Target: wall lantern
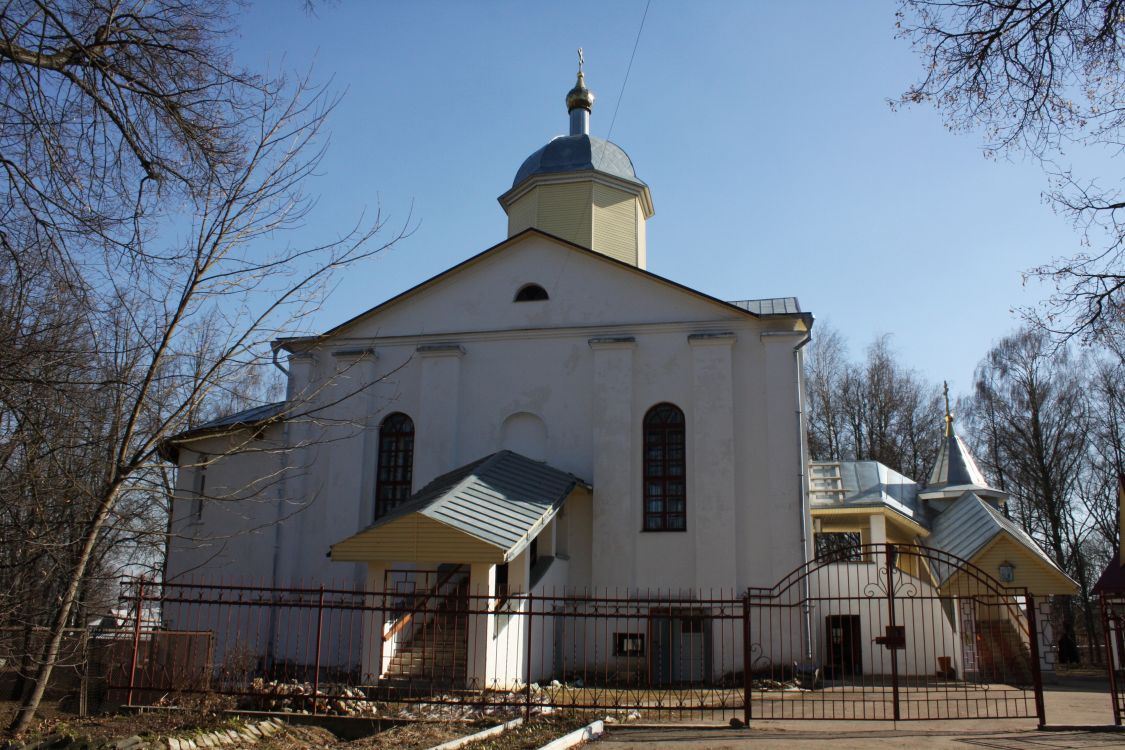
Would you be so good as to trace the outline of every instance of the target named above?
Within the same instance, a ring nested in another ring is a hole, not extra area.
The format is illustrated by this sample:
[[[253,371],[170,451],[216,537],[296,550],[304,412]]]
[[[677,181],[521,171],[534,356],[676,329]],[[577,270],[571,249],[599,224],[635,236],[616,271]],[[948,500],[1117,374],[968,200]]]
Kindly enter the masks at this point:
[[[1014,581],[1015,567],[1011,562],[1005,561],[999,565],[999,577],[1001,582],[1010,583]]]

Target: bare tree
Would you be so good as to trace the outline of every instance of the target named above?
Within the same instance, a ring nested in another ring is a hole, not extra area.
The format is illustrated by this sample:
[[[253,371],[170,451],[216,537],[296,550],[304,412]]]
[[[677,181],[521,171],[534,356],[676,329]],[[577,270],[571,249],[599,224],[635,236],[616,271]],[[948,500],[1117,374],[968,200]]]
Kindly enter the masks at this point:
[[[156,462],[159,442],[186,426],[199,404],[269,356],[268,342],[306,311],[330,272],[381,249],[368,246],[379,221],[317,247],[265,252],[257,240],[274,235],[304,217],[310,204],[301,197],[300,185],[315,166],[319,152],[308,150],[324,122],[326,101],[315,92],[308,101],[267,97],[261,105],[259,138],[242,169],[215,173],[200,196],[191,233],[177,246],[166,241],[137,247],[135,255],[145,261],[123,260],[109,267],[87,294],[92,304],[85,312],[98,339],[88,354],[100,363],[107,387],[104,431],[97,444],[107,457],[98,476],[87,486],[86,519],[70,550],[71,557],[34,684],[11,730],[26,729],[42,696],[83,583],[107,528],[121,531],[119,510]]]
[[[1120,548],[1117,493],[1117,484],[1120,477],[1125,477],[1125,361],[1112,357],[1105,357],[1098,360],[1087,374],[1091,421],[1088,468],[1081,484],[1080,495],[1087,514],[1100,538],[1102,549],[1108,554]]]
[[[136,253],[145,217],[180,196],[197,196],[214,174],[241,169],[246,159],[246,127],[253,127],[261,94],[277,93],[279,82],[240,71],[226,45],[232,26],[227,0],[8,0],[0,10],[0,198],[7,251],[27,257],[58,254],[73,260],[73,239],[111,251]]]
[[[303,221],[312,206],[302,189],[322,155],[317,141],[334,101],[307,82],[264,79],[237,70],[226,46],[233,26],[227,3],[219,0],[13,0],[0,7],[0,228],[0,330],[9,344],[0,354],[0,508],[0,572],[13,584],[0,594],[0,614],[9,622],[46,625],[46,640],[30,655],[35,676],[10,731],[28,728],[63,649],[64,633],[105,597],[104,583],[124,565],[151,564],[143,545],[164,532],[164,497],[153,503],[167,481],[156,450],[165,438],[195,424],[222,405],[250,397],[270,360],[269,340],[300,327],[299,320],[315,307],[331,274],[395,242],[373,243],[381,218],[363,221],[319,245],[296,247],[283,243],[284,231]]]
[[[1120,19],[1125,8],[1121,0],[902,0],[899,12],[900,35],[910,39],[924,61],[924,77],[901,96],[898,103],[932,102],[943,114],[947,125],[955,130],[983,130],[989,152],[1019,149],[1042,161],[1050,178],[1049,202],[1072,218],[1090,249],[1032,268],[1030,273],[1054,283],[1055,290],[1042,314],[1028,313],[1042,326],[1065,339],[1077,335],[1088,341],[1125,338],[1125,226],[1120,218],[1125,202],[1119,188],[1101,186],[1096,179],[1081,179],[1059,163],[1069,147],[1082,146],[1117,157],[1125,140],[1125,73]]]
[[[880,337],[867,347],[863,361],[849,361],[843,339],[835,330],[820,325],[806,361],[809,410],[810,454],[820,460],[876,460],[920,481],[936,460],[941,411],[938,389],[899,362],[887,336]]]
[[[1089,550],[1090,518],[1083,512],[1079,498],[1080,482],[1086,467],[1090,413],[1080,365],[1073,360],[1068,347],[1056,347],[1041,329],[1025,328],[1001,340],[978,366],[972,414],[979,427],[975,430],[985,442],[985,465],[994,474],[1004,473],[1004,490],[1011,494],[1010,509],[1017,521],[1045,547],[1058,566],[1076,579],[1081,587],[1082,602],[1088,606],[1093,579]],[[1063,609],[1063,634],[1070,644],[1076,643],[1074,614],[1068,600]],[[1095,634],[1091,608],[1085,606],[1087,637],[1092,640]]]
[[[846,430],[842,401],[842,382],[848,368],[846,343],[840,333],[823,322],[818,322],[817,331],[806,350],[805,365],[808,414],[808,437],[810,454],[819,460],[839,460],[843,458],[840,442]]]

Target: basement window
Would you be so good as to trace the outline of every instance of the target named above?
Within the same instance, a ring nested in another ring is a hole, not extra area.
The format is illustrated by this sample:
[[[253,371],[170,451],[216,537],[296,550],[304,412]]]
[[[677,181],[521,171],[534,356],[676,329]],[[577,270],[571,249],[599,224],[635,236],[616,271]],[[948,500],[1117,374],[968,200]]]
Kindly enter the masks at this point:
[[[545,301],[549,299],[549,295],[543,287],[537,284],[531,283],[525,285],[519,289],[513,301],[516,302]]]
[[[645,654],[645,635],[641,633],[623,633],[619,632],[614,634],[614,656],[623,657],[643,657]]]

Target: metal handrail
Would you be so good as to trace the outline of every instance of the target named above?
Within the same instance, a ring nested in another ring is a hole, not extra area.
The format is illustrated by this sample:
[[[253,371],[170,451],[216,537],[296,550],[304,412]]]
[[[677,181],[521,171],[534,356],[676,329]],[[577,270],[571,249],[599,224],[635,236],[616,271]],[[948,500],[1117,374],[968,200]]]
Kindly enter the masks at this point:
[[[463,567],[459,566],[448,571],[440,578],[432,589],[413,607],[411,611],[398,620],[383,636],[383,641],[387,642],[413,620],[414,616],[428,604],[430,600],[437,596],[440,589],[448,583],[456,574],[464,572]]]

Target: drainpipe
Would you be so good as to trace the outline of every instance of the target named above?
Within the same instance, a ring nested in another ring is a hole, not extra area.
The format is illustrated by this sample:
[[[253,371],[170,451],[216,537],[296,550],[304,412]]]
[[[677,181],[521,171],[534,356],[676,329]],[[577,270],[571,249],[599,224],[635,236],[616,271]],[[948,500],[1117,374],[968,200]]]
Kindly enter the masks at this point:
[[[276,493],[276,509],[273,533],[273,545],[270,587],[276,589],[278,586],[278,577],[280,568],[282,523],[286,493],[287,474],[286,467],[287,455],[290,444],[290,424],[287,418],[283,424],[283,446],[278,457],[279,476]],[[265,659],[266,670],[272,669],[275,657],[274,652],[278,626],[277,606],[271,606],[269,609],[268,636]],[[292,384],[290,377],[290,370],[281,364],[278,358],[280,347],[274,345],[272,353],[272,362],[286,377],[286,398],[290,403]]]
[[[799,463],[798,478],[798,495],[800,499],[800,538],[802,549],[802,556],[805,564],[809,563],[808,544],[809,509],[806,482],[806,475],[808,460],[806,453],[805,424],[803,389],[803,378],[800,353],[802,348],[813,339],[809,333],[794,347],[795,379],[797,398],[796,416],[798,429],[797,434]],[[811,597],[809,578],[806,574],[803,579],[803,605],[805,625],[804,631],[805,659],[807,663],[813,660]]]

